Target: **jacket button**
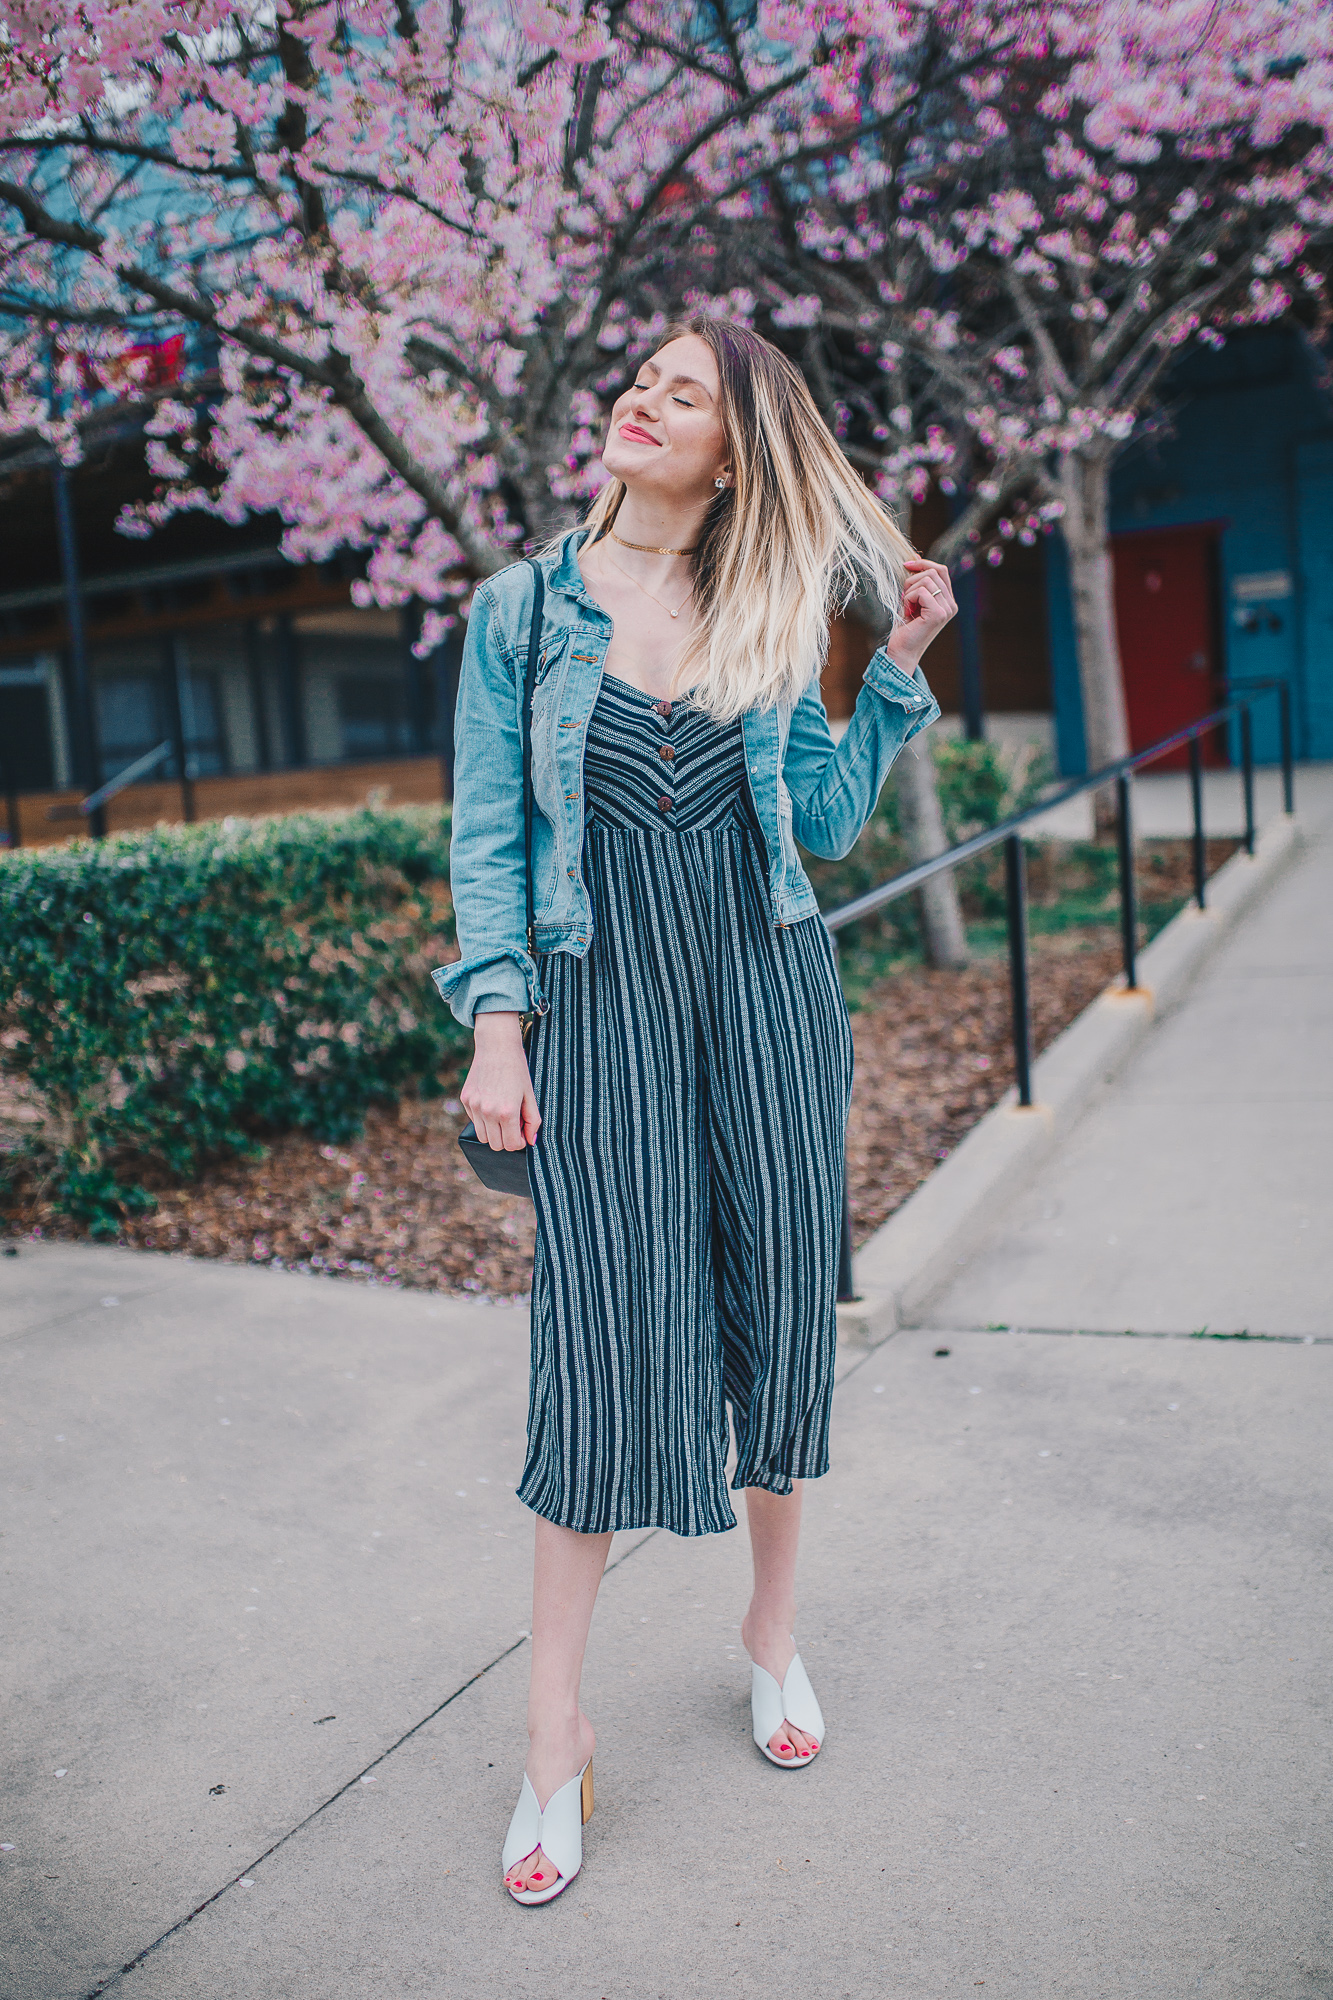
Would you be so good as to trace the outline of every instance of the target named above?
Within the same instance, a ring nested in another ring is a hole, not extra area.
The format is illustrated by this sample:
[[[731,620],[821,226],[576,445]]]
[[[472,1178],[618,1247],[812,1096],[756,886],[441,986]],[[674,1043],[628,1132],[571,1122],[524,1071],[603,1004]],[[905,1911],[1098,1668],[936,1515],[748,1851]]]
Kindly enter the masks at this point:
[[[673,807],[673,801],[668,795],[661,795],[657,801],[659,810],[665,813],[671,811]]]
[[[663,719],[667,719],[671,716],[672,705],[670,701],[663,699],[653,704],[655,710]]]
[[[659,748],[659,756],[663,761],[670,762],[674,760],[675,754],[674,748],[669,745],[664,745]]]

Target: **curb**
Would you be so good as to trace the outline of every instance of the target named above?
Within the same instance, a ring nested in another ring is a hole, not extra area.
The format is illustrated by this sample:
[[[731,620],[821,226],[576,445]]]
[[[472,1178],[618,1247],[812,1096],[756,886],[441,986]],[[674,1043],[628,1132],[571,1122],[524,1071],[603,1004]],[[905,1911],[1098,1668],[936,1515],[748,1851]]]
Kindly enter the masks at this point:
[[[1301,825],[1285,815],[1269,823],[1257,838],[1255,857],[1236,853],[1208,883],[1208,905],[1202,913],[1190,906],[1179,913],[1138,957],[1138,989],[1109,988],[1081,1013],[1033,1064],[1034,1106],[1020,1109],[1013,1089],[974,1126],[957,1148],[857,1253],[854,1269],[860,1297],[837,1308],[839,1343],[865,1351],[915,1322],[923,1307],[979,1245],[1037,1166],[1075,1122],[1098,1087],[1114,1079],[1159,1015],[1179,1003],[1214,951],[1256,897],[1273,882],[1302,842]]]

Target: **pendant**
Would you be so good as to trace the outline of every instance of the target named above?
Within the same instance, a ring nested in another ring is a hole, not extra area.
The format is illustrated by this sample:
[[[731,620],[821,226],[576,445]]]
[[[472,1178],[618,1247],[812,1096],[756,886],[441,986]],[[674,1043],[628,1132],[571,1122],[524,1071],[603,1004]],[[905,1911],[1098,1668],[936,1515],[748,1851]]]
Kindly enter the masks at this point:
[[[677,618],[679,614],[678,611],[672,610],[669,614],[673,620]]]

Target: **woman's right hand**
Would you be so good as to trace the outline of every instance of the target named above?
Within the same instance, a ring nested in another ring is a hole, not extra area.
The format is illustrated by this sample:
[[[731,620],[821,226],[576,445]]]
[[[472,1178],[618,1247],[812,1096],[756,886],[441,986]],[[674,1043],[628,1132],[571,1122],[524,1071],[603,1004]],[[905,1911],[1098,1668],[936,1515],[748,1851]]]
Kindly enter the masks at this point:
[[[520,1150],[533,1142],[541,1125],[521,1031],[521,1016],[515,1012],[481,1013],[474,1018],[474,1058],[461,1092],[461,1102],[472,1118],[478,1138],[495,1150]]]

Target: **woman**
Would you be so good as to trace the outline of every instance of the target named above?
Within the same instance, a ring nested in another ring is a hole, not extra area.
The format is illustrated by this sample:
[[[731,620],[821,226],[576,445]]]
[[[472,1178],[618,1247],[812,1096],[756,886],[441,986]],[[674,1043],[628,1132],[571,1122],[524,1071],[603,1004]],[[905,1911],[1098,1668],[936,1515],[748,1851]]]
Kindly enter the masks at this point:
[[[534,577],[516,564],[476,592],[459,695],[451,877],[462,957],[435,978],[476,1044],[462,1099],[481,1138],[498,1150],[527,1147],[536,1217],[528,1451],[519,1496],[537,1513],[528,1760],[503,1859],[505,1887],[523,1904],[550,1901],[579,1871],[595,1741],[578,1692],[593,1606],[613,1531],[654,1525],[696,1536],[736,1525],[727,1495],[728,1407],[752,1544],[755,1588],[741,1632],[751,1659],[755,1743],[773,1765],[800,1769],[818,1755],[824,1724],[792,1639],[802,1481],[826,1472],[851,1039],[831,947],[794,845],[838,857],[854,844],[902,745],[939,714],[917,662],[956,609],[944,567],[920,559],[844,460],[794,367],[746,327],[700,317],[675,329],[614,406],[602,463],[610,476],[584,526],[542,554],[544,608],[533,722],[535,944],[541,966],[526,950],[520,719]],[[897,614],[836,749],[818,692],[830,611],[865,586]],[[526,1054],[520,1017],[538,1015]]]

